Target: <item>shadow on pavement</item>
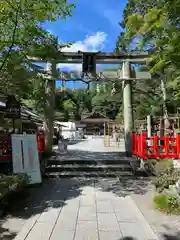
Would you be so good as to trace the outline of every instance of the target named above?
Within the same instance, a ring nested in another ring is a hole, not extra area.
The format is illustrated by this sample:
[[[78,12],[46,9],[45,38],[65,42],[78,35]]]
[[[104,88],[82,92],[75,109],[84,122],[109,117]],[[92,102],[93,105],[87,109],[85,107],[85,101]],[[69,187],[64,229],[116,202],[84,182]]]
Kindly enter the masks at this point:
[[[137,240],[134,237],[124,237],[119,239],[119,240]],[[138,240],[138,239],[137,239]]]
[[[175,235],[163,234],[163,236],[164,240],[180,240],[180,232],[179,232]]]
[[[91,178],[89,179],[81,177],[83,178],[56,179],[45,179],[42,185],[30,188],[29,189],[29,193],[27,199],[19,199],[19,201],[14,203],[8,210],[9,214],[15,217],[27,219],[31,216],[35,214],[41,213],[49,208],[58,208],[66,204],[66,200],[77,198],[81,193],[83,187],[87,186],[91,186],[97,188],[102,191],[107,192],[112,192],[119,196],[123,196],[128,195],[132,193],[140,194],[144,194],[147,190],[147,185],[149,180],[145,178],[139,179],[126,179],[119,181],[119,178],[107,178],[93,179]]]
[[[29,196],[24,201],[23,199],[13,205],[9,211],[10,216],[17,218],[28,219],[33,215],[41,213],[48,210],[50,208],[58,208],[66,204],[67,199],[68,200],[77,198],[82,192],[82,188],[86,186],[94,187],[104,192],[112,192],[119,196],[123,196],[128,195],[132,193],[144,194],[147,190],[147,186],[149,182],[148,178],[136,179],[130,179],[119,181],[119,179],[112,178],[104,179],[96,179],[73,178],[69,179],[45,179],[42,186],[37,186],[29,189]],[[16,233],[8,233],[8,229],[0,227],[0,240],[12,240],[16,235]],[[180,240],[180,232],[175,235],[162,234],[162,239],[167,240]],[[131,236],[120,238],[116,240],[139,240]],[[1,236],[3,232],[8,234],[7,238]]]
[[[94,187],[103,192],[111,192],[118,196],[123,197],[127,195],[134,194],[144,194],[148,191],[148,187],[150,184],[150,179],[141,177],[142,178],[133,176],[126,178],[121,178],[121,180],[118,176],[115,178],[86,178],[82,176],[81,178],[58,179],[44,179],[42,186],[30,187],[29,190],[29,194],[25,199],[21,198],[17,201],[8,209],[8,213],[12,218],[27,219],[34,215],[39,214],[45,211],[48,211],[49,208],[58,208],[66,204],[66,200],[74,199],[81,195],[82,188],[86,186],[90,186]],[[68,153],[63,156],[56,157],[52,160],[71,160],[75,161],[82,160],[95,160],[98,162],[101,160],[107,161],[116,160],[121,160],[125,159],[124,152],[100,152],[84,151],[79,149],[77,150],[69,150]],[[7,238],[3,237],[3,232],[7,232],[8,236],[8,229],[4,228],[1,223],[0,234],[0,239],[6,240],[6,239],[10,240],[14,238],[16,234],[11,232]],[[123,240],[134,239],[125,237]]]
[[[172,228],[165,224],[163,224],[163,227],[167,230],[165,231],[169,233],[166,233],[162,234],[162,239],[165,240],[180,240],[180,235],[179,226],[176,228]]]

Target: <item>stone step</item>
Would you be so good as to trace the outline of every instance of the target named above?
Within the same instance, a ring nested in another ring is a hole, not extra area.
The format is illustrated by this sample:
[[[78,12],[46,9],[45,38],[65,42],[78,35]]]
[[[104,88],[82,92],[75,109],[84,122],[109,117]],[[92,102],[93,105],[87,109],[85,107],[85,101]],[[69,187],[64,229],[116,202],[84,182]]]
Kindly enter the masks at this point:
[[[85,177],[89,178],[94,177],[128,177],[133,176],[133,172],[132,171],[128,171],[112,172],[97,172],[99,171],[94,172],[90,172],[74,171],[75,172],[67,171],[62,171],[64,172],[60,172],[46,173],[46,176],[50,178],[64,178],[81,177]]]
[[[67,165],[51,165],[47,166],[46,171],[46,172],[50,173],[51,172],[56,172],[69,171],[73,171],[94,172],[106,172],[110,171],[114,172],[121,171],[132,171],[132,168],[130,164],[126,164],[112,165],[82,165],[76,164],[71,165],[65,164]]]
[[[84,166],[91,165],[129,165],[129,161],[127,159],[121,158],[123,159],[119,159],[111,160],[112,159],[106,160],[102,160],[104,159],[100,160],[101,159],[96,160],[84,160],[72,159],[64,160],[66,159],[61,160],[53,159],[48,161],[47,164],[50,165],[67,165],[65,164],[72,165],[86,165]]]

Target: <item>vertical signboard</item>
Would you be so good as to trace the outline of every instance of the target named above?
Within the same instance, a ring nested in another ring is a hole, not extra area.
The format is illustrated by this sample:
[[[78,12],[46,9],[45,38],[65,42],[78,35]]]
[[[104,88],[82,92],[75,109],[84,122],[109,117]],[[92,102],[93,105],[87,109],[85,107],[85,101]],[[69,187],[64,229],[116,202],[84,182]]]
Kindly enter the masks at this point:
[[[13,168],[13,172],[16,173],[23,173],[27,174],[30,178],[30,182],[31,184],[40,183],[42,182],[40,168],[38,152],[36,135],[28,134],[21,135],[19,134],[13,134],[12,137],[12,152]]]

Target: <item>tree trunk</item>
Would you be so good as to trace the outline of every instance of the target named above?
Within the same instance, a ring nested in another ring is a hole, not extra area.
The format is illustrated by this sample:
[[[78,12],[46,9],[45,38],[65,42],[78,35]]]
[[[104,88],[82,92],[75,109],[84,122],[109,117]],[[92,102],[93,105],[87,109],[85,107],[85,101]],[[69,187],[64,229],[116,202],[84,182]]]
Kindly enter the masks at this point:
[[[53,152],[52,151],[53,141],[54,127],[54,123],[55,105],[55,95],[56,81],[53,79],[56,75],[56,63],[52,63],[51,68],[52,80],[47,80],[46,97],[46,103],[44,111],[45,115],[45,124],[46,142],[46,151],[49,153]]]
[[[168,116],[167,103],[167,99],[166,88],[164,78],[162,75],[161,82],[161,88],[163,99],[163,111],[164,123],[164,127],[165,129],[169,128],[170,123],[169,122]]]

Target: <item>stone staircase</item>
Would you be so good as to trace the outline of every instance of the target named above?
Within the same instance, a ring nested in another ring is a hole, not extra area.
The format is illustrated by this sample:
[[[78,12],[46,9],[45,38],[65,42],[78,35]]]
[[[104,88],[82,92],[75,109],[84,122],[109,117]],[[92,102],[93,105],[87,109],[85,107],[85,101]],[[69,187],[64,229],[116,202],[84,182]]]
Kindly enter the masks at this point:
[[[123,160],[122,159],[118,160],[67,160],[49,160],[48,163],[46,170],[46,175],[49,177],[57,177],[61,178],[76,177],[105,177],[126,176],[130,176],[134,175],[133,170],[130,164],[127,160]]]
[[[48,161],[46,169],[46,175],[49,177],[57,177],[61,178],[74,177],[113,177],[117,176],[128,177],[134,175],[132,164],[130,164],[130,160],[125,157],[124,148],[124,143],[123,138],[120,142],[119,148],[115,147],[104,147],[104,142],[102,136],[101,138],[89,139],[80,143],[68,146],[68,150],[66,154],[61,155],[61,151],[56,150],[56,156]]]

